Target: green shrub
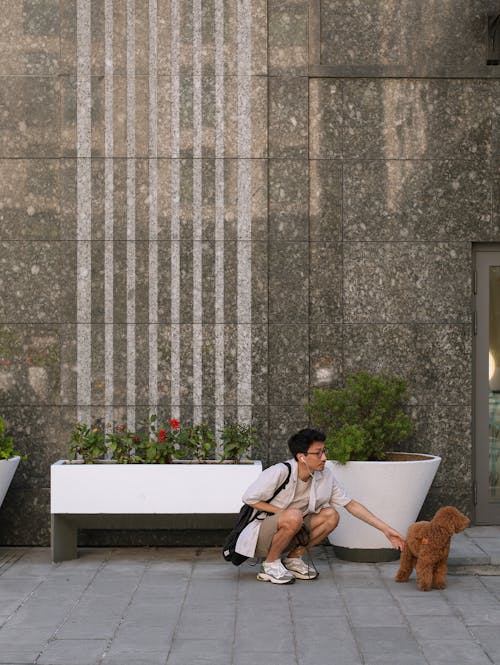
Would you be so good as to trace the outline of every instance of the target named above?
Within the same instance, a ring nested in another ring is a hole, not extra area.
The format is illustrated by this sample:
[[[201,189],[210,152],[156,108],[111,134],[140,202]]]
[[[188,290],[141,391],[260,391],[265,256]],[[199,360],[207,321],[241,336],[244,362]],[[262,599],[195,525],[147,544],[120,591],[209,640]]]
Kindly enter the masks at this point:
[[[312,426],[324,432],[327,437],[325,444],[330,457],[341,463],[345,463],[351,460],[384,460],[387,452],[395,448],[410,436],[413,431],[413,423],[403,408],[408,401],[407,382],[400,377],[383,374],[372,375],[366,372],[360,372],[349,377],[343,389],[314,389],[312,397],[306,409],[310,417]]]
[[[182,459],[193,459],[201,463],[205,463],[209,460],[215,458],[216,444],[216,439],[214,434],[207,425],[201,423],[197,425],[187,426],[180,429],[178,439],[179,450],[176,456]]]
[[[254,427],[247,425],[242,425],[236,422],[226,424],[220,435],[223,451],[222,459],[238,463],[247,454],[250,449],[256,442],[256,431]]]
[[[24,459],[26,456],[17,451],[14,446],[14,441],[13,437],[6,434],[6,427],[3,419],[0,415],[0,460],[10,459],[16,456],[20,456]]]
[[[107,452],[106,439],[103,422],[97,420],[93,425],[77,422],[71,434],[70,442],[68,446],[70,459],[76,459],[79,455],[85,463],[93,463],[98,460],[104,458]]]

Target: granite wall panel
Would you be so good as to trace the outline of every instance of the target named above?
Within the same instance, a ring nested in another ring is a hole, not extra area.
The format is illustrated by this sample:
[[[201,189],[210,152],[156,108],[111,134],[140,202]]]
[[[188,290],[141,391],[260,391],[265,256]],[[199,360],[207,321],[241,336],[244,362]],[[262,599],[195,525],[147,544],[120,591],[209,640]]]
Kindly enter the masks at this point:
[[[321,62],[327,64],[347,64],[368,65],[379,64],[383,65],[400,63],[401,59],[401,41],[402,13],[403,9],[401,0],[389,0],[371,2],[367,5],[355,0],[322,0],[320,4],[321,11],[320,18],[322,28],[321,43]]]
[[[342,296],[343,262],[343,247],[341,243],[320,242],[310,242],[310,279],[309,302],[309,319],[312,324],[336,323],[342,321],[343,316],[342,311],[343,307]]]
[[[444,0],[438,3],[428,0],[416,2],[409,0],[375,0],[369,4],[351,0],[321,0],[318,20],[321,24],[321,36],[316,64],[328,67],[332,76],[341,76],[456,77],[494,77],[499,75],[486,65],[486,15],[499,10],[494,0]]]
[[[317,78],[319,79],[310,79],[309,86],[309,155],[310,159],[333,159],[342,157],[343,151],[343,129],[344,125],[343,110],[343,82],[332,79]]]
[[[343,376],[343,332],[341,323],[334,324],[329,323],[314,323],[309,330],[309,378],[311,391],[314,387],[322,388],[338,388],[342,386]]]
[[[407,379],[410,391],[416,404],[471,405],[472,379],[471,366],[472,344],[470,325],[410,324],[384,324],[368,323],[356,325],[347,324],[343,325],[343,367],[346,375],[361,371],[394,373]],[[460,443],[470,454],[470,443],[464,441]]]
[[[207,0],[196,15],[192,4],[175,0],[148,2],[117,0],[5,0],[0,25],[0,409],[20,447],[28,451],[2,509],[0,544],[49,544],[49,463],[63,456],[73,421],[83,413],[118,422],[141,422],[153,407],[163,416],[220,426],[222,417],[254,422],[260,439],[254,454],[266,464],[285,458],[287,437],[307,423],[304,406],[313,387],[340,387],[347,375],[360,369],[395,372],[408,378],[413,397],[409,408],[417,429],[411,449],[441,453],[444,460],[423,514],[446,502],[471,512],[472,408],[471,243],[499,241],[500,69],[484,65],[485,12],[497,8],[492,0],[394,1],[320,0]],[[310,17],[321,27],[316,41]]]
[[[471,269],[470,246],[466,243],[364,243],[344,243],[344,314],[347,322],[437,322],[463,323],[470,321]]]
[[[309,267],[309,244],[305,242],[301,243],[291,242],[272,242],[269,248],[269,323],[306,323],[308,319]]]
[[[268,77],[269,97],[269,158],[288,158],[303,159],[308,157],[308,79],[304,77]]]
[[[55,159],[1,159],[0,164],[0,238],[5,241],[24,240],[59,240],[61,235],[60,163]]]
[[[308,74],[308,0],[268,0],[268,49],[269,75],[274,76],[284,75],[293,76],[303,76]]]
[[[343,235],[343,193],[342,189],[343,181],[343,165],[341,160],[309,160],[309,224],[311,241],[320,241],[341,242]]]
[[[309,220],[308,197],[309,189],[308,160],[282,159],[271,159],[269,163],[269,203],[268,214],[269,238],[274,241],[309,241]]]
[[[493,118],[498,97],[497,83],[477,80],[466,81],[451,79],[355,79],[343,82],[344,132],[344,158],[380,159],[449,158],[471,159],[486,159],[491,152],[493,137]],[[328,140],[328,135],[322,132],[318,141]]]
[[[490,177],[488,164],[482,161],[439,160],[419,160],[355,161],[345,163],[343,177],[344,223],[344,239],[348,241],[452,241],[462,240],[467,241],[486,240],[492,237],[491,228]]]
[[[49,76],[58,74],[60,61],[59,46],[59,3],[55,0],[48,0],[42,3],[27,0],[24,4],[18,0],[5,0],[2,6],[2,15],[0,19],[0,49],[2,53],[2,58],[0,64],[0,74],[10,76],[28,75],[33,76]]]

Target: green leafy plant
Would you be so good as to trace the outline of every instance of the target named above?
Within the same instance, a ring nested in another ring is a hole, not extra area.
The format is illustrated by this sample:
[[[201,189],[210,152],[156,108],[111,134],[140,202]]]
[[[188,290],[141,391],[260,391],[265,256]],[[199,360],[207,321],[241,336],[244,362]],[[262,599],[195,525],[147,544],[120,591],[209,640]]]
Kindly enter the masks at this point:
[[[343,389],[314,389],[312,397],[306,409],[314,426],[325,432],[327,437],[325,444],[330,457],[341,463],[345,463],[352,460],[385,460],[387,451],[392,450],[409,437],[413,431],[413,423],[403,408],[408,401],[407,381],[399,377],[385,374],[370,374],[366,372],[360,372],[349,377]]]
[[[106,451],[110,454],[112,459],[117,463],[126,464],[135,463],[140,461],[140,453],[137,449],[139,446],[140,439],[135,433],[128,430],[125,425],[119,425],[114,427],[112,431],[108,431],[105,438]]]
[[[256,431],[254,427],[247,425],[243,425],[236,422],[226,424],[220,435],[223,450],[222,459],[238,463],[247,454],[250,449],[256,442]]]
[[[125,425],[105,426],[99,419],[91,425],[85,423],[77,422],[72,432],[69,447],[70,459],[81,458],[84,463],[94,463],[109,457],[114,463],[127,464],[135,463],[144,464],[171,464],[175,458],[195,460],[201,464],[216,459],[217,443],[214,432],[204,423],[182,427],[179,421],[173,418],[164,423],[159,422],[156,415],[152,415],[137,431],[131,431]],[[237,464],[255,442],[255,428],[230,422],[221,432],[221,439],[223,446],[222,460],[229,460]]]
[[[106,439],[103,422],[97,420],[93,425],[77,422],[71,434],[70,442],[68,447],[70,459],[76,459],[79,455],[85,463],[93,463],[100,459],[104,458],[107,452]]]
[[[181,430],[179,421],[175,419],[170,419],[166,425],[158,423],[157,415],[153,415],[145,423],[147,428],[141,441],[139,449],[143,463],[171,464],[178,451],[178,440]]]
[[[214,434],[207,425],[201,423],[196,425],[184,427],[179,432],[178,438],[179,450],[179,457],[191,458],[196,460],[200,463],[205,463],[209,460],[215,458],[216,443],[216,439]]]
[[[6,426],[4,420],[0,415],[0,460],[10,459],[14,457],[19,456],[25,460],[26,456],[16,450],[14,446],[14,441],[13,437],[6,434]]]

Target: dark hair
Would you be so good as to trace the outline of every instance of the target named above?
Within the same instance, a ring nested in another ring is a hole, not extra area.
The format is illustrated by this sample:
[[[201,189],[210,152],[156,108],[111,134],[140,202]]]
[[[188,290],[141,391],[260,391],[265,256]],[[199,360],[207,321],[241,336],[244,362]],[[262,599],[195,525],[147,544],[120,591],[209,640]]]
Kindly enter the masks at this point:
[[[322,432],[310,428],[306,428],[299,431],[290,437],[288,441],[288,447],[296,460],[299,453],[306,453],[313,442],[319,441],[321,442],[325,441],[326,437]]]

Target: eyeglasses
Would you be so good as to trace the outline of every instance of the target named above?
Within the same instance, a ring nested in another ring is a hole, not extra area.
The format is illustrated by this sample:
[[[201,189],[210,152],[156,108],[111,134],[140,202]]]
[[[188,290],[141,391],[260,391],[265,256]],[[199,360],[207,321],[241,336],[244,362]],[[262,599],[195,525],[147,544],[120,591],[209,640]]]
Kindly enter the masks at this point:
[[[314,455],[319,458],[320,458],[324,455],[326,458],[327,456],[327,454],[325,449],[322,449],[322,450],[314,452],[309,452],[309,451],[304,454],[309,455]]]

